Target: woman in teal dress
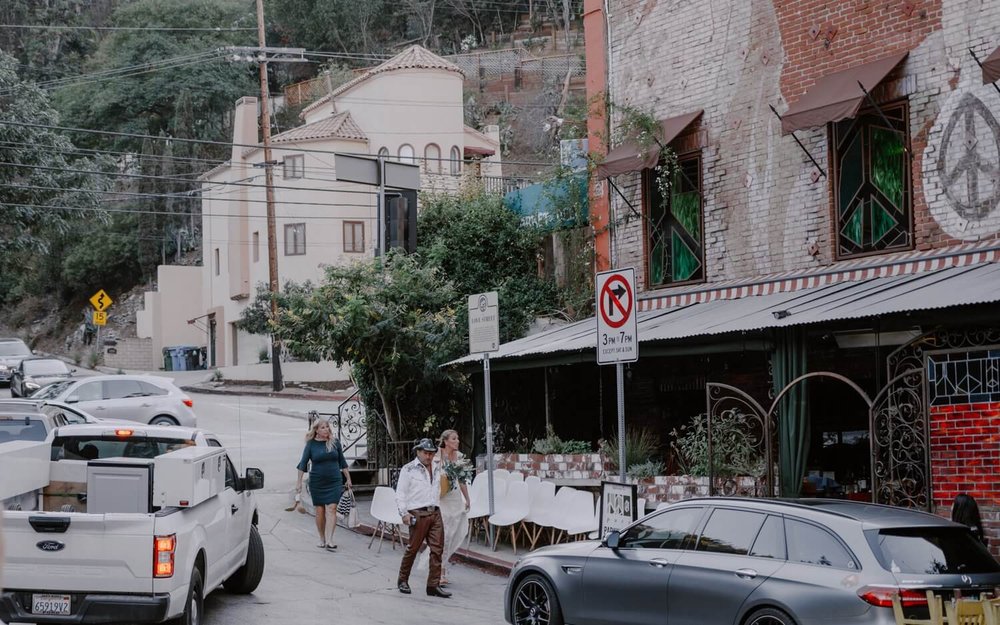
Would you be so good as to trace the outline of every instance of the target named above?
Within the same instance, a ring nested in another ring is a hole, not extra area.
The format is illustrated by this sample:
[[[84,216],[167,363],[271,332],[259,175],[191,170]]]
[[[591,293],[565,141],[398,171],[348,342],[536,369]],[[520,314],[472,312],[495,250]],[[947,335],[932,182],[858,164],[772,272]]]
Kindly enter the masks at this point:
[[[322,419],[317,419],[310,428],[306,436],[306,442],[300,462],[297,467],[298,473],[296,493],[301,493],[302,482],[304,473],[309,472],[309,488],[316,515],[315,519],[320,538],[318,547],[332,551],[337,547],[332,541],[336,526],[336,506],[342,495],[344,484],[351,490],[352,485],[346,461],[339,443],[333,440],[329,423]]]

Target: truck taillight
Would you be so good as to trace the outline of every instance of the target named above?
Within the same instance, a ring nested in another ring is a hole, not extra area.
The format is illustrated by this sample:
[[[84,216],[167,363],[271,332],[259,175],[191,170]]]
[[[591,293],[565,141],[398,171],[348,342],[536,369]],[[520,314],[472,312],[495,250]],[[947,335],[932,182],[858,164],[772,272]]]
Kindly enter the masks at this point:
[[[154,537],[154,577],[159,578],[171,577],[174,572],[174,557],[176,545],[176,535],[170,535],[166,536],[158,536]]]
[[[183,404],[190,408],[193,408],[193,400],[189,398],[185,398],[181,400]]]
[[[877,607],[892,607],[892,596],[897,593],[900,598],[900,602],[903,607],[923,605],[927,605],[927,599],[926,590],[899,588],[876,586],[867,586],[860,589],[858,592],[859,597],[866,602]]]

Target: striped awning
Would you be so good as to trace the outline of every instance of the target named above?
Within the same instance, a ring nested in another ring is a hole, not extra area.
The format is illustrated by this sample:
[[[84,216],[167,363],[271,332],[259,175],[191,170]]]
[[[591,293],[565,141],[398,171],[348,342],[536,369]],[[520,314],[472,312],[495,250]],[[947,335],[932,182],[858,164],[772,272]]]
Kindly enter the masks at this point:
[[[1000,262],[982,262],[970,265],[955,264],[934,270],[828,283],[810,288],[727,299],[718,299],[660,309],[648,308],[637,313],[639,344],[659,343],[702,336],[724,335],[766,329],[881,316],[906,312],[1000,302]],[[500,350],[490,356],[491,361],[541,358],[563,354],[595,352],[596,319],[590,318],[501,345]],[[464,357],[447,364],[460,365],[482,360],[477,355]]]

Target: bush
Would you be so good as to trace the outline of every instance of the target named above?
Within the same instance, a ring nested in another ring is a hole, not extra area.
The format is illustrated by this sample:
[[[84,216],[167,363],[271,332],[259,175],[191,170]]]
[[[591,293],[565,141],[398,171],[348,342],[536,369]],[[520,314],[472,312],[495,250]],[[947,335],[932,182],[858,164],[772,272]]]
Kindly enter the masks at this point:
[[[98,349],[90,352],[88,356],[88,368],[94,369],[98,366],[103,363],[103,353]]]
[[[646,429],[626,431],[625,440],[625,467],[647,463],[657,454],[659,446],[658,436]],[[602,451],[607,457],[607,463],[610,469],[617,470],[619,461],[618,440],[617,436],[611,440],[605,441],[602,447]]]
[[[766,465],[759,450],[755,448],[746,420],[746,415],[734,410],[727,410],[713,418],[712,437],[715,474],[721,477],[729,477],[743,475],[759,477],[764,474]],[[704,413],[691,418],[690,422],[671,432],[675,439],[672,446],[676,452],[678,463],[686,474],[696,476],[708,476],[708,439],[707,418]]]
[[[589,442],[581,440],[568,440],[564,441],[555,434],[551,426],[546,429],[546,438],[535,439],[532,448],[532,453],[543,454],[583,454],[592,452],[592,447]]]
[[[627,471],[627,475],[632,478],[640,479],[649,478],[659,475],[664,475],[665,467],[663,462],[651,460],[640,464],[630,465]]]

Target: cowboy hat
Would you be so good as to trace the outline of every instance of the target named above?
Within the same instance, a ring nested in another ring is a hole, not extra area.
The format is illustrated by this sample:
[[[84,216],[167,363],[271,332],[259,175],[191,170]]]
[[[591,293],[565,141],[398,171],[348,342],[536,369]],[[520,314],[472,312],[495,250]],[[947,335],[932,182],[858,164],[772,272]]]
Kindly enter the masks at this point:
[[[420,451],[437,452],[437,446],[428,438],[423,438],[412,447],[414,451]]]

